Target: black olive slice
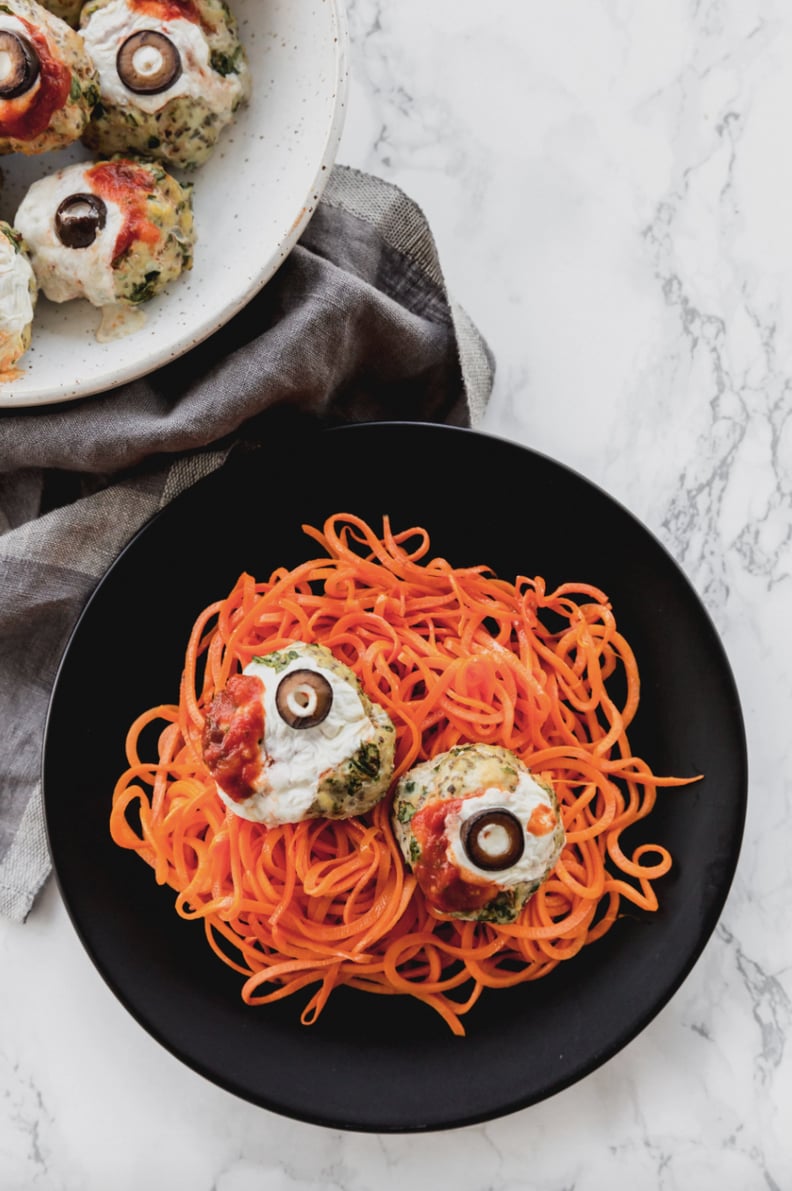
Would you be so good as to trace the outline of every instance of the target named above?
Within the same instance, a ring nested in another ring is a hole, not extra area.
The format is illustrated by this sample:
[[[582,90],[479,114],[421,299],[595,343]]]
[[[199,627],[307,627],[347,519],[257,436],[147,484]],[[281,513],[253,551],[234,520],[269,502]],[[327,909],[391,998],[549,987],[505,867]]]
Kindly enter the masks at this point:
[[[100,197],[90,193],[76,193],[66,197],[58,206],[55,216],[55,228],[57,236],[66,247],[75,249],[89,247],[94,241],[99,231],[105,226],[107,213],[106,205]]]
[[[36,81],[40,72],[40,61],[37,53],[32,44],[25,38],[9,30],[1,30],[0,35],[0,99],[13,99],[29,91]]]
[[[143,30],[129,36],[122,44],[117,54],[116,67],[120,79],[127,89],[137,94],[155,94],[165,91],[178,79],[182,72],[182,62],[178,49],[166,35],[154,30]]]
[[[522,825],[512,812],[502,808],[482,809],[463,822],[461,833],[461,843],[471,861],[479,868],[486,871],[501,871],[515,865],[523,854],[525,841]]]
[[[314,670],[305,669],[292,670],[281,680],[276,691],[276,706],[283,720],[292,728],[301,729],[312,727],[322,722],[328,716],[333,700],[333,693],[331,685],[325,677]]]

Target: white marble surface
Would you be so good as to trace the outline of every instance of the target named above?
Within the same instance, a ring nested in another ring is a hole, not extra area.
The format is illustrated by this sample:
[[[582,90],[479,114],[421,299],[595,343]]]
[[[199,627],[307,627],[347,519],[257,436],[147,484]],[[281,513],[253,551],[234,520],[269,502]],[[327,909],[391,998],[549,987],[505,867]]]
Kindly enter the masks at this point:
[[[792,1186],[792,697],[792,135],[792,5],[779,0],[349,0],[352,86],[340,160],[384,176],[406,189],[430,217],[451,291],[483,330],[496,356],[499,373],[485,428],[548,453],[604,486],[646,522],[684,566],[722,633],[744,703],[751,763],[749,814],[739,869],[719,925],[687,982],[642,1035],[597,1072],[546,1102],[500,1120],[447,1133],[384,1137],[338,1132],[287,1120],[239,1101],[188,1071],[146,1035],[115,1001],[80,948],[52,884],[23,928],[0,923],[0,1188],[84,1191],[338,1191],[411,1189],[631,1191],[785,1191]]]

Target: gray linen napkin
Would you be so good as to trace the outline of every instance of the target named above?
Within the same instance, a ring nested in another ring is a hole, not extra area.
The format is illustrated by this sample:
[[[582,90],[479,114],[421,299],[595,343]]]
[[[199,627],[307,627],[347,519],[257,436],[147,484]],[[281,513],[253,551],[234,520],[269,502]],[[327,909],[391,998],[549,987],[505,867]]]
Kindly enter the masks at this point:
[[[492,357],[474,325],[447,293],[432,234],[420,209],[394,185],[343,166],[336,166],[309,226],[275,277],[228,325],[182,359],[137,382],[79,402],[0,415],[0,913],[23,922],[50,870],[39,779],[44,722],[52,683],[67,639],[92,588],[136,530],[170,499],[221,464],[235,446],[261,441],[287,428],[389,419],[475,425],[484,413],[493,381]]]

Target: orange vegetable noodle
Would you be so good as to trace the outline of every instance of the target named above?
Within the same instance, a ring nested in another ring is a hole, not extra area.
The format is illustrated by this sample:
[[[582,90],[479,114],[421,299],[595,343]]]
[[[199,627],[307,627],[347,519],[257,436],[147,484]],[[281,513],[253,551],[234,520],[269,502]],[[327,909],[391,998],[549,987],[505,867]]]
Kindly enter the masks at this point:
[[[293,569],[276,569],[266,581],[242,574],[229,594],[202,611],[188,640],[178,704],[153,706],[132,723],[126,742],[128,766],[114,789],[110,826],[114,843],[137,853],[153,870],[155,880],[175,890],[175,911],[185,919],[201,920],[212,951],[240,975],[241,997],[256,1006],[303,992],[302,1022],[315,1022],[334,989],[342,985],[377,994],[411,996],[437,1011],[455,1034],[465,1034],[463,1018],[483,992],[541,978],[604,935],[628,906],[651,912],[658,908],[655,884],[673,865],[667,848],[644,841],[627,854],[621,843],[624,830],[651,814],[659,787],[681,785],[694,778],[659,777],[630,749],[627,732],[640,703],[639,667],[605,594],[593,586],[568,582],[549,592],[542,578],[499,579],[486,565],[459,568],[431,554],[429,533],[419,526],[395,533],[386,517],[380,534],[353,514],[341,513],[303,531],[322,551]],[[239,817],[225,807],[201,757],[205,713],[214,695],[253,658],[298,641],[323,644],[354,672],[366,693],[389,713],[396,730],[395,769],[390,793],[365,815],[344,820],[315,819],[271,827]],[[567,839],[554,870],[512,923],[494,924],[449,918],[432,911],[403,859],[390,824],[390,800],[397,779],[415,764],[472,741],[504,746],[555,785]]]

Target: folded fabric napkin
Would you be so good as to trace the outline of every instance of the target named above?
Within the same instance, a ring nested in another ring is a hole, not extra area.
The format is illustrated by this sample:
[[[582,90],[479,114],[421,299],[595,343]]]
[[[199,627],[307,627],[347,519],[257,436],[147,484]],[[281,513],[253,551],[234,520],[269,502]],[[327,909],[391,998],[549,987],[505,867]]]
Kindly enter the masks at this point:
[[[177,494],[224,462],[231,451],[301,427],[387,419],[475,425],[484,414],[493,378],[492,357],[479,332],[447,292],[432,234],[420,209],[396,187],[347,167],[336,166],[309,226],[274,278],[226,327],[179,360],[141,380],[79,402],[16,412],[0,412],[0,913],[23,922],[50,870],[40,786],[41,749],[50,690],[67,639],[93,587],[138,527]]]

